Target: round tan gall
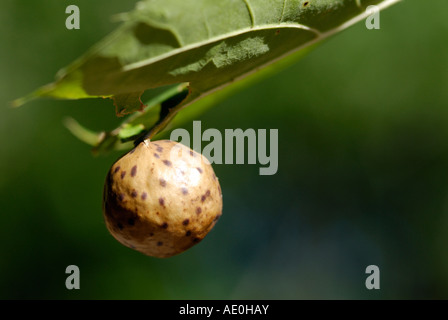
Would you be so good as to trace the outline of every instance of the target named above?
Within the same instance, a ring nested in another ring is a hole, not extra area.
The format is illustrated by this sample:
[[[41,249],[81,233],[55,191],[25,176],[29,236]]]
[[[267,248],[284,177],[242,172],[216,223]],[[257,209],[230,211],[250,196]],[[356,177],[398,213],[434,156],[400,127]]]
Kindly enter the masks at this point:
[[[211,165],[205,157],[179,143],[168,140],[150,142],[145,141],[118,160],[109,171],[105,183],[103,201],[103,209],[106,225],[110,233],[122,244],[150,256],[165,258],[181,253],[201,241],[215,225],[222,213],[222,195],[220,185]]]

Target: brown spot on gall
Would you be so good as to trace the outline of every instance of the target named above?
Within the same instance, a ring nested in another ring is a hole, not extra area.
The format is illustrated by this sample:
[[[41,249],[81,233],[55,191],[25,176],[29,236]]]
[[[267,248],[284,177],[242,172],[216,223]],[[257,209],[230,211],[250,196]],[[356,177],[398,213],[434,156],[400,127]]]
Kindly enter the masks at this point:
[[[114,175],[115,174],[120,170],[120,166],[117,166],[114,171]]]
[[[159,154],[155,153],[154,152],[154,156],[159,159],[160,158]]]
[[[172,165],[172,163],[168,160],[163,160],[163,162],[166,166],[171,167]]]
[[[188,189],[184,187],[183,189],[182,187],[182,194],[184,195],[188,195]]]
[[[157,152],[162,153],[163,152],[163,148],[159,146],[158,148],[157,146]]]
[[[125,197],[126,196],[122,193],[121,192],[118,196],[118,200],[120,201],[124,201]]]
[[[191,232],[189,229],[186,233],[187,238],[188,237],[191,236]]]
[[[209,197],[211,193],[210,194],[210,190],[207,190],[205,194],[201,196],[201,202],[204,202],[205,201],[207,197]]]
[[[186,219],[183,221],[183,225],[186,226],[188,225],[190,221],[188,220],[190,219]]]
[[[147,193],[145,192],[143,192],[141,196],[142,201],[143,200],[146,200],[147,196]]]
[[[135,222],[135,219],[133,218],[129,218],[128,220],[128,224],[132,226],[134,226]]]
[[[167,224],[166,222],[162,224],[161,227],[161,228],[166,229],[168,228],[168,222]]]
[[[135,176],[137,172],[137,166],[136,165],[132,167],[131,172],[131,176],[134,177],[135,177]]]
[[[162,207],[163,206],[165,205],[165,201],[164,198],[159,198],[159,203]]]
[[[201,175],[203,172],[204,171],[200,168],[198,167],[196,168]]]
[[[196,210],[196,214],[198,214],[198,215],[202,212],[202,208],[201,207],[197,207]]]
[[[199,238],[194,238],[193,241],[195,243],[197,243],[201,241],[201,239]]]
[[[158,243],[157,241],[157,246],[162,246],[163,244],[163,242],[159,241]]]
[[[123,230],[123,225],[120,223],[118,223],[117,226],[120,230]]]
[[[159,181],[161,186],[164,187],[166,187],[166,181],[164,179],[160,179]]]
[[[124,178],[126,174],[126,171],[122,171],[121,174],[121,179],[125,179]]]
[[[138,195],[137,191],[133,190],[131,194],[132,198],[136,198]]]

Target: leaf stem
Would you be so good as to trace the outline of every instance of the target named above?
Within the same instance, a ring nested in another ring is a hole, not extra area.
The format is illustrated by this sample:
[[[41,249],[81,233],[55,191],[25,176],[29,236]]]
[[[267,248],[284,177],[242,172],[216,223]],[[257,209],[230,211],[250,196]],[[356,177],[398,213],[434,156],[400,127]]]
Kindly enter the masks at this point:
[[[193,101],[188,97],[190,92],[187,86],[183,85],[183,86],[178,88],[177,94],[168,97],[168,98],[161,102],[161,109],[159,119],[155,125],[150,129],[142,133],[140,137],[135,140],[136,145],[143,141],[148,141],[148,142],[162,130],[170,123],[180,110],[184,108],[188,104]]]
[[[141,117],[141,115],[148,111],[153,107],[160,104],[163,104],[163,102],[171,98],[181,92],[182,92],[187,89],[188,85],[187,83],[183,83],[176,86],[165,91],[148,101],[145,105],[147,106],[143,112],[136,112],[131,115],[127,117],[123,124],[129,123],[140,117]]]
[[[68,130],[75,136],[80,140],[92,146],[94,146],[98,144],[101,140],[104,134],[105,133],[99,133],[89,130],[82,126],[74,119],[70,117],[68,117],[64,119],[64,123]]]

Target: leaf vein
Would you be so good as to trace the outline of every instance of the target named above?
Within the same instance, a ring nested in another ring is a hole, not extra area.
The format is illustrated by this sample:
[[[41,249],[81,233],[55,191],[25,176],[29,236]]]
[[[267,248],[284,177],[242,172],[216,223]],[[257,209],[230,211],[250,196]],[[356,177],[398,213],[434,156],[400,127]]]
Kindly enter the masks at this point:
[[[280,19],[279,22],[282,22],[283,20],[286,7],[287,0],[284,0],[283,2],[283,6]]]
[[[208,20],[205,14],[206,13],[203,13],[204,21],[204,25],[206,29],[207,33],[207,37],[210,38],[212,37],[212,31],[208,22]]]
[[[255,25],[255,17],[254,12],[250,3],[249,0],[243,0],[246,5],[250,18],[251,22],[251,26],[254,27]]]

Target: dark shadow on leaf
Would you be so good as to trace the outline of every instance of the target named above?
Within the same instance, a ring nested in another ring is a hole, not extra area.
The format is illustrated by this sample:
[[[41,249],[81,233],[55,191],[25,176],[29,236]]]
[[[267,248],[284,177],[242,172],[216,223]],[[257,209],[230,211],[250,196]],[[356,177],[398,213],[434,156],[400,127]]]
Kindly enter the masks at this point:
[[[141,43],[146,45],[151,44],[161,44],[169,46],[174,48],[178,48],[181,46],[178,40],[173,33],[168,30],[154,27],[144,23],[140,23],[134,28],[134,33],[136,37]]]

